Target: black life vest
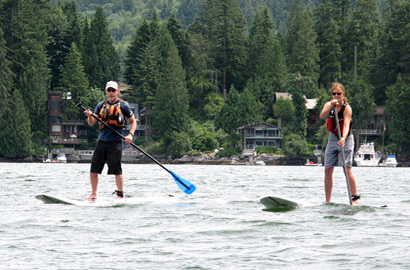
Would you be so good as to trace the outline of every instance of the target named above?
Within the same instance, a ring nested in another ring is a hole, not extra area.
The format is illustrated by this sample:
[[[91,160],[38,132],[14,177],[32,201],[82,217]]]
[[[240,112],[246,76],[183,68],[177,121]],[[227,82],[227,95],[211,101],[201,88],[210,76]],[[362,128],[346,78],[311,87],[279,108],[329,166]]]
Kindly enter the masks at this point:
[[[338,135],[338,130],[336,122],[335,112],[336,108],[333,108],[330,112],[328,116],[326,126],[327,130],[336,135],[337,137]],[[340,127],[341,137],[343,133],[344,123],[344,111],[346,107],[349,104],[344,102],[339,112],[338,113],[338,118]],[[351,120],[349,127],[349,130],[348,137],[351,133],[351,128],[352,122]]]
[[[122,99],[118,99],[118,101],[114,104],[109,104],[108,101],[104,101],[101,108],[99,113],[99,117],[100,119],[111,127],[115,129],[120,129],[124,127],[125,125],[125,119],[123,114],[121,111],[121,106]],[[100,130],[104,128],[106,126],[101,123],[100,124]]]

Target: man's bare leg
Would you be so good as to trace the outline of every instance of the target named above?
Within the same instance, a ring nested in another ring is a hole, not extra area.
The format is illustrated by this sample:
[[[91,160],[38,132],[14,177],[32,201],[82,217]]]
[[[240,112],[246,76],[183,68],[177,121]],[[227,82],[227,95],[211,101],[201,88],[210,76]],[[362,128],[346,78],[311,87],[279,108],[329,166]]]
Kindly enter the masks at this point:
[[[90,180],[92,189],[92,193],[89,195],[88,200],[93,200],[97,198],[97,191],[99,179],[98,173],[90,173]]]

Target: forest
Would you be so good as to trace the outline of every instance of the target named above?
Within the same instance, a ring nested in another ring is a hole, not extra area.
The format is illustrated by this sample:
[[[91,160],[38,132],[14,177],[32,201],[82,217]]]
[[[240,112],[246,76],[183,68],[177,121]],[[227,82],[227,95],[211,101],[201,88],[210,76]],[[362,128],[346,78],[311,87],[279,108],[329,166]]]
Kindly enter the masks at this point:
[[[17,158],[43,155],[48,146],[48,92],[61,91],[63,114],[57,121],[78,120],[85,121],[84,115],[75,105],[77,100],[90,109],[105,98],[103,89],[106,81],[115,80],[131,86],[124,95],[125,101],[138,103],[145,112],[140,124],[145,124],[147,135],[136,139],[136,143],[151,153],[165,153],[173,157],[222,149],[220,155],[238,154],[241,137],[236,131],[239,127],[261,122],[280,126],[284,135],[281,149],[265,149],[292,157],[311,156],[313,145],[326,145],[327,133],[323,120],[312,121],[312,116],[319,114],[324,103],[331,99],[328,90],[332,82],[338,81],[344,84],[349,103],[353,109],[353,129],[357,131],[368,126],[376,106],[384,106],[388,121],[385,125],[385,146],[388,151],[402,157],[410,157],[410,111],[409,100],[410,4],[409,0],[295,0],[291,1],[213,0],[15,0],[1,0],[0,8],[0,157]],[[93,149],[97,139],[97,128],[91,128],[84,149]],[[306,99],[317,99],[317,106],[312,110],[306,110]],[[275,99],[275,93],[290,93],[292,100]]]

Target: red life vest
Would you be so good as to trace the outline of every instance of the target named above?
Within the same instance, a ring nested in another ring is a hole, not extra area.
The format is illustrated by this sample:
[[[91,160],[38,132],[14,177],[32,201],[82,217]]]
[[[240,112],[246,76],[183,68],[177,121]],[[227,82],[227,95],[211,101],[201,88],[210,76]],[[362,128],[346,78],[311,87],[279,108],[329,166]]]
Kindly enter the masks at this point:
[[[327,130],[336,135],[337,137],[338,135],[338,131],[336,121],[335,112],[335,108],[333,108],[330,112],[327,119],[326,126]],[[344,123],[344,111],[346,107],[349,104],[344,102],[339,112],[338,113],[338,117],[341,135],[340,133],[340,135],[341,137],[343,133]],[[351,133],[351,131],[352,119],[349,126],[349,130],[348,137]]]
[[[121,104],[122,100],[118,98],[118,101],[114,104],[109,104],[108,101],[104,101],[100,110],[99,114],[99,118],[104,122],[110,126],[115,129],[119,129],[125,126],[125,119],[123,114],[121,111]],[[104,128],[105,127],[101,122],[100,125],[100,130]]]

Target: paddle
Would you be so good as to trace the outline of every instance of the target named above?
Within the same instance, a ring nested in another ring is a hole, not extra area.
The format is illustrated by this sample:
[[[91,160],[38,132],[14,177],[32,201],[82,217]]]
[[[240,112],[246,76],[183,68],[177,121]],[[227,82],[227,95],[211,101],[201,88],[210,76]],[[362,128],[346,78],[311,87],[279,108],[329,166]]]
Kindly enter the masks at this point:
[[[343,162],[344,172],[346,179],[347,188],[349,199],[350,205],[352,205],[352,199],[350,187],[349,182],[349,177],[347,171],[343,146],[341,146],[341,150]],[[335,114],[337,127],[339,140],[341,139],[341,132],[339,123],[338,114],[336,106],[333,106],[334,111],[335,109]]]
[[[162,168],[171,174],[178,186],[184,193],[188,194],[192,194],[196,189],[196,188],[193,184],[186,180],[182,178],[173,172],[169,170],[153,157],[139,147],[133,143],[131,143],[131,145],[142,153],[156,163]],[[116,130],[97,117],[93,114],[92,116],[99,122],[103,124],[106,127],[110,129],[123,139],[125,140],[125,137]],[[76,105],[84,110],[88,110],[83,106],[82,106],[81,102],[80,102]]]

